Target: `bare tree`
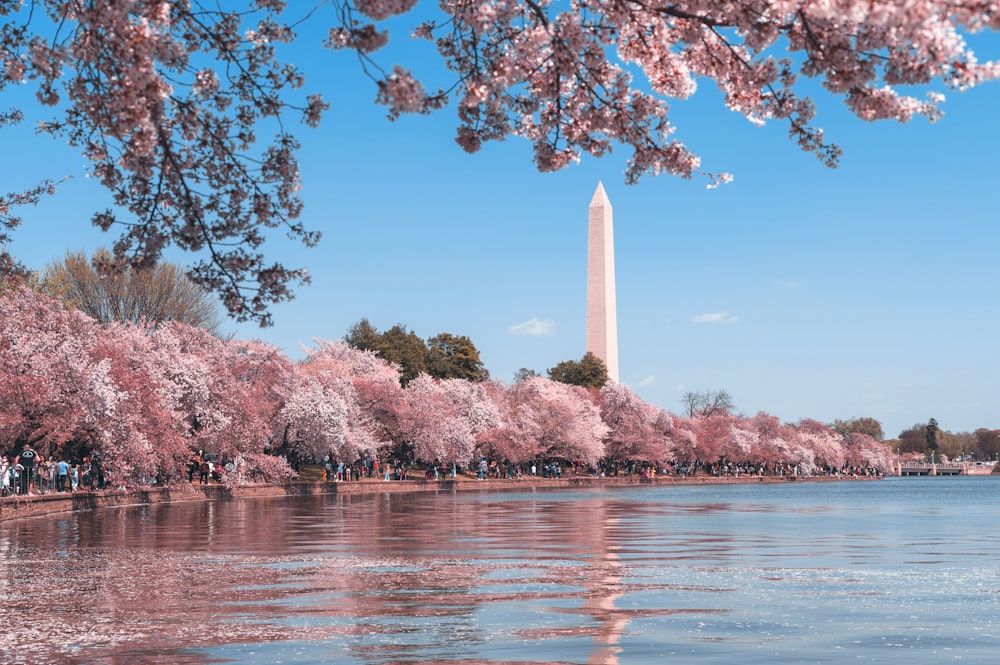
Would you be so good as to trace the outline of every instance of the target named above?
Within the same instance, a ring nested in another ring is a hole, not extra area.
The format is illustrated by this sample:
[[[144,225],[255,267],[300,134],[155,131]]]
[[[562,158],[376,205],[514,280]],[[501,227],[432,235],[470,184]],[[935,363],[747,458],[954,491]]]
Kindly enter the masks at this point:
[[[733,409],[732,398],[726,390],[707,390],[705,391],[690,391],[685,393],[681,399],[681,403],[685,407],[688,417],[709,417],[727,414]]]
[[[106,265],[111,259],[110,252],[100,248],[90,260],[83,252],[67,252],[64,259],[49,264],[43,273],[41,286],[43,291],[82,311],[102,323],[117,321],[128,323],[178,321],[216,333],[220,324],[219,307],[213,296],[189,279],[181,268],[171,263],[161,262],[148,269],[135,269],[127,267],[117,272],[106,272],[94,266]]]

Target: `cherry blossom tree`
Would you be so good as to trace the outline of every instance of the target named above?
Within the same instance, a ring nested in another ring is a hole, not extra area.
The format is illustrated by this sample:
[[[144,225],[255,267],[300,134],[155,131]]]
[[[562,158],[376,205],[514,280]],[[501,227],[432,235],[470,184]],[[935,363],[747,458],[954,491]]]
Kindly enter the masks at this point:
[[[516,399],[518,392],[513,388],[524,381],[519,381],[511,387],[496,381],[484,384],[498,410],[499,418],[497,426],[480,435],[478,448],[481,455],[491,459],[507,460],[517,463],[534,459],[537,454],[537,448],[533,443],[538,434],[538,427],[533,417],[533,409],[523,400]]]
[[[817,467],[827,467],[839,469],[845,462],[845,452],[842,437],[829,426],[810,419],[805,419],[798,422],[796,428],[801,444],[811,452]]]
[[[792,428],[788,436],[774,439],[772,443],[779,455],[781,460],[793,466],[797,473],[812,474],[817,468],[815,453],[809,446],[810,441],[808,436],[803,437],[799,431]]]
[[[291,449],[306,459],[319,460],[326,454],[332,454],[335,459],[354,461],[364,453],[373,453],[378,443],[373,435],[368,416],[362,413],[352,384],[347,379],[339,378],[323,383],[303,371],[295,382],[280,415],[281,419],[288,424],[287,439]]]
[[[86,428],[100,433],[105,422],[115,417],[122,396],[111,377],[111,362],[95,361],[89,352],[95,341],[97,327],[91,319],[76,311],[63,309],[59,303],[22,286],[0,297],[0,440],[11,441],[18,450],[23,442],[42,448],[43,454],[50,454]]]
[[[23,220],[19,213],[19,208],[38,204],[43,197],[54,194],[56,190],[56,183],[51,180],[46,180],[26,189],[0,194],[0,288],[7,281],[15,277],[18,281],[26,275],[26,268],[14,259],[6,250],[6,243],[11,241],[11,232],[21,224]],[[9,111],[0,111],[0,129],[23,122],[23,114],[19,109]],[[0,74],[0,91],[7,83]],[[2,38],[0,38],[0,54],[3,54]],[[0,16],[4,15],[2,9],[0,9]]]
[[[651,462],[664,461],[673,457],[673,447],[670,437],[673,430],[673,420],[668,413],[641,400],[627,386],[614,382],[609,382],[600,390],[601,402],[601,418],[610,429],[605,444],[605,455],[611,458]]]
[[[259,374],[251,369],[260,365],[262,353],[267,358],[266,345],[219,339],[201,329],[175,322],[163,325],[152,331],[151,342],[155,350],[164,359],[164,388],[179,405],[188,450],[203,450],[221,458],[234,459],[242,454],[263,452],[271,433],[275,408],[265,402],[269,389],[257,384]]]
[[[458,143],[473,152],[483,143],[513,134],[531,139],[540,170],[559,169],[584,154],[604,156],[617,141],[633,149],[625,175],[631,183],[644,173],[668,173],[688,177],[700,169],[700,159],[676,138],[668,114],[670,101],[687,99],[696,92],[698,79],[712,81],[724,94],[727,107],[759,125],[773,118],[787,123],[792,140],[827,164],[835,166],[840,152],[813,123],[814,100],[801,94],[801,79],[819,78],[828,92],[842,97],[847,107],[864,120],[891,119],[905,121],[918,114],[936,120],[942,95],[932,89],[925,100],[910,96],[909,89],[935,82],[958,90],[998,76],[996,63],[979,63],[961,35],[1000,27],[995,0],[959,5],[931,0],[909,3],[834,0],[827,2],[748,0],[720,4],[698,0],[666,3],[586,2],[568,5],[530,1],[505,4],[448,0],[440,4],[446,17],[425,21],[414,34],[432,40],[459,80],[455,87],[460,120]],[[354,49],[365,58],[387,42],[386,23],[391,16],[409,11],[415,3],[366,2],[342,2],[346,21],[331,33],[331,46]],[[428,93],[408,70],[398,65],[379,81],[379,100],[396,114],[440,107],[444,92]],[[643,81],[633,82],[633,72],[641,72]]]
[[[480,436],[498,426],[500,421],[500,413],[489,392],[481,382],[474,382],[464,379],[434,379],[425,373],[408,383],[405,391],[407,407],[404,430],[407,441],[412,444],[415,457],[428,462],[451,462],[466,463],[472,459]]]
[[[383,443],[381,431],[370,407],[378,405],[378,398],[386,394],[382,386],[391,386],[399,391],[398,374],[392,366],[377,358],[373,353],[352,348],[342,341],[330,342],[319,340],[317,348],[309,350],[307,360],[297,365],[280,418],[286,427],[285,438],[292,449],[308,458],[319,460],[328,452],[338,459],[353,460],[363,455],[374,454]]]
[[[209,342],[204,350],[212,355],[206,363],[219,378],[212,388],[225,392],[214,397],[230,421],[229,427],[214,439],[219,453],[230,458],[246,453],[263,452],[275,428],[276,400],[285,394],[285,385],[290,380],[291,364],[274,346],[258,341],[245,341],[233,339],[219,340],[220,346],[213,347],[217,338],[197,328],[184,326],[187,331]]]
[[[91,358],[109,363],[109,374],[121,396],[114,417],[106,417],[95,423],[89,431],[81,427],[74,438],[94,450],[99,450],[113,467],[121,485],[129,485],[158,478],[162,483],[179,476],[190,455],[181,405],[174,392],[170,390],[169,366],[153,344],[152,332],[148,327],[130,324],[112,323],[101,328],[90,352]]]
[[[791,464],[806,473],[855,467],[886,472],[892,464],[891,449],[864,433],[852,432],[849,439],[829,425],[808,419],[788,426],[765,412],[749,418],[722,412],[711,416],[677,417],[646,403],[621,384],[608,384],[599,391],[526,374],[514,385],[419,376],[401,389],[398,367],[379,358],[374,352],[352,348],[344,342],[317,341],[303,362],[292,363],[274,347],[259,341],[224,340],[192,326],[174,322],[154,326],[112,322],[105,325],[25,287],[15,287],[0,295],[0,440],[37,445],[47,454],[74,444],[79,451],[103,453],[117,485],[130,486],[175,478],[193,450],[200,449],[236,463],[232,483],[258,478],[280,483],[294,475],[285,459],[268,452],[285,452],[316,460],[328,452],[344,460],[375,453],[393,443],[407,443],[423,461],[466,462],[478,452],[517,463],[552,458],[595,464],[603,457],[658,462],[751,465]]]
[[[756,463],[760,461],[760,454],[762,450],[760,434],[753,428],[751,422],[742,419],[730,424],[729,429],[728,446],[723,451],[722,457],[732,460]]]
[[[173,322],[154,328],[149,335],[152,353],[158,356],[161,389],[176,406],[184,445],[175,458],[199,449],[220,459],[233,461],[240,468],[227,481],[242,482],[257,475],[284,479],[291,470],[278,472],[278,468],[288,463],[280,457],[270,461],[268,448],[278,424],[279,414],[288,392],[292,364],[274,347],[258,341],[223,340],[199,328]]]
[[[890,472],[893,466],[893,458],[891,448],[867,434],[854,432],[851,437],[850,442],[845,451],[847,463],[857,467],[875,469],[882,473]]]
[[[739,419],[726,413],[721,413],[708,417],[695,416],[693,420],[697,428],[697,444],[696,451],[698,459],[708,462],[714,462],[722,458],[727,458],[735,460],[742,460],[746,451],[735,445],[733,441],[732,432],[733,425]]]
[[[314,347],[305,349],[308,358],[304,363],[318,380],[326,382],[336,379],[348,379],[354,388],[359,407],[370,419],[369,425],[373,430],[373,436],[382,443],[400,439],[403,426],[401,414],[405,407],[403,393],[400,383],[400,371],[399,366],[381,359],[375,352],[351,347],[343,340],[331,341],[316,338]]]
[[[289,393],[295,370],[295,364],[290,360],[275,346],[258,340],[227,339],[225,343],[225,368],[240,385],[242,400],[239,408],[248,415],[248,421],[258,424],[251,436],[257,437],[239,448],[241,452],[264,449],[265,444],[279,439],[283,426],[279,414]]]
[[[38,124],[41,131],[63,137],[90,161],[92,175],[111,192],[115,208],[95,213],[92,223],[106,230],[121,220],[127,225],[114,247],[117,263],[141,267],[154,266],[169,243],[200,255],[189,275],[204,288],[220,293],[228,310],[238,319],[270,323],[268,305],[292,297],[288,285],[308,281],[306,271],[267,261],[259,249],[272,228],[312,246],[320,237],[297,222],[301,209],[296,139],[285,127],[284,114],[298,110],[307,125],[315,125],[326,104],[319,95],[297,95],[305,77],[295,66],[277,59],[277,47],[294,39],[294,31],[277,19],[284,2],[257,0],[239,11],[196,1],[141,0],[107,3],[86,3],[64,0],[23,3],[18,0],[1,0],[0,7],[0,89],[26,82],[35,83],[38,102],[53,109],[54,117]],[[42,183],[38,192],[52,188],[50,183]],[[270,141],[260,134],[262,130],[274,135]]]
[[[217,452],[217,440],[227,432],[232,423],[241,417],[227,409],[227,402],[231,399],[229,379],[217,364],[223,345],[222,341],[202,331],[182,324],[169,323],[154,330],[150,339],[153,349],[163,364],[164,389],[181,413],[183,434],[191,449]]]
[[[74,454],[101,453],[118,486],[128,486],[176,477],[195,447],[232,459],[244,455],[260,456],[267,438],[268,415],[273,415],[274,386],[288,362],[271,347],[257,343],[220,340],[202,330],[179,323],[154,328],[114,323],[102,326],[78,311],[64,309],[57,301],[22,287],[0,298],[0,434],[0,439],[40,446],[47,455],[72,444]],[[270,477],[282,477],[266,460]]]
[[[298,141],[287,126],[290,114],[316,126],[327,104],[319,94],[302,92],[306,74],[283,57],[305,18],[330,25],[326,47],[353,52],[376,83],[376,99],[394,119],[403,113],[425,113],[452,104],[458,116],[457,143],[472,153],[488,142],[519,135],[532,143],[536,165],[545,172],[561,168],[583,155],[604,156],[618,143],[630,150],[625,173],[631,183],[644,174],[706,175],[712,185],[730,176],[703,170],[698,156],[676,134],[669,105],[695,95],[699,81],[718,86],[727,107],[759,125],[773,119],[786,124],[792,141],[832,166],[841,152],[815,124],[814,79],[862,120],[939,118],[942,89],[963,89],[998,77],[998,64],[979,61],[965,40],[970,34],[1000,29],[998,0],[885,2],[866,0],[753,0],[632,3],[615,0],[556,3],[533,0],[442,0],[436,9],[413,15],[407,30],[433,43],[449,74],[439,87],[422,83],[407,64],[379,64],[379,52],[417,4],[414,0],[337,0],[287,9],[285,0],[247,0],[242,10],[196,0],[131,0],[88,4],[75,0],[0,0],[0,89],[28,82],[53,115],[38,125],[41,131],[63,137],[89,160],[91,172],[111,193],[115,207],[92,216],[100,228],[126,224],[115,248],[116,262],[150,267],[170,244],[199,255],[190,275],[205,288],[218,292],[234,317],[270,323],[269,305],[292,297],[291,286],[309,279],[304,270],[268,261],[261,247],[274,228],[310,246],[320,237],[300,224]],[[14,122],[17,110],[2,117]]]
[[[747,419],[746,426],[752,431],[755,436],[749,461],[765,463],[791,463],[790,452],[786,439],[789,435],[788,429],[783,425],[777,417],[763,412],[760,412],[751,418]]]
[[[502,410],[502,426],[490,434],[489,440],[507,460],[517,463],[542,458],[553,458],[582,462],[593,465],[605,454],[603,441],[610,429],[601,419],[600,411],[585,388],[566,384],[539,377],[532,377],[507,388],[505,392],[508,402]]]
[[[131,371],[116,379],[129,397],[129,414],[116,423],[113,430],[124,434],[105,443],[108,458],[127,469],[150,448],[156,475],[165,480],[178,475],[194,450],[202,450],[221,459],[236,462],[239,473],[227,475],[227,481],[242,482],[256,474],[285,479],[288,473],[276,470],[287,462],[279,457],[272,462],[264,452],[276,427],[294,365],[274,347],[259,341],[223,340],[187,324],[173,323],[154,328],[113,324],[105,327],[108,348],[117,345]],[[153,476],[135,463],[135,479]]]
[[[698,459],[699,440],[697,419],[675,416],[672,437],[672,441],[677,461],[690,462]]]

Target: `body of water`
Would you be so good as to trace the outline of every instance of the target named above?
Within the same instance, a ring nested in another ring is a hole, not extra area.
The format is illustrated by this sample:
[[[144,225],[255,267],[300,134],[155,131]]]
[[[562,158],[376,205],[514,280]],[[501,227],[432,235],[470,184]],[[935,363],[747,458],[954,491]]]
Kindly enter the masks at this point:
[[[319,663],[380,664],[414,663],[737,664],[817,663],[995,664],[1000,656],[1000,529],[997,524],[1000,477],[923,477],[864,482],[612,487],[592,490],[349,495],[144,506],[26,520],[0,526],[0,663],[40,665],[87,664]]]

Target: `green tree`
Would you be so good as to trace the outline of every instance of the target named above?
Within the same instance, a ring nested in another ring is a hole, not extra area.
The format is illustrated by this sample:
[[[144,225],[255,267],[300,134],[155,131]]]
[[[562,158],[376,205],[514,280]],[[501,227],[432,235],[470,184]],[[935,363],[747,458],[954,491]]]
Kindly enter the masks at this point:
[[[427,347],[423,340],[412,331],[398,323],[387,331],[381,333],[366,317],[349,327],[344,340],[350,347],[377,352],[380,357],[400,366],[400,382],[404,386],[420,374],[427,372]]]
[[[400,366],[400,380],[403,387],[423,372],[437,379],[459,378],[474,381],[484,381],[489,379],[489,374],[482,361],[475,345],[468,337],[442,332],[426,342],[402,324],[397,324],[385,332],[380,332],[368,319],[364,318],[349,327],[343,341],[354,348],[375,351],[382,358]]]
[[[67,252],[63,259],[50,263],[42,273],[41,290],[51,296],[61,299],[68,305],[82,311],[101,323],[116,321],[128,323],[177,321],[216,333],[220,323],[220,309],[215,297],[192,281],[180,266],[166,262],[158,263],[147,269],[134,269],[128,266],[117,269],[111,269],[112,255],[107,249],[98,249],[90,259],[82,252]]]
[[[563,361],[547,371],[549,378],[556,381],[577,386],[601,388],[608,382],[608,374],[606,364],[591,352],[587,352],[580,361]]]
[[[426,360],[427,356],[427,347],[423,339],[418,336],[411,330],[406,329],[402,324],[396,324],[381,335],[378,351],[381,357],[400,366],[400,379],[402,386],[406,385],[420,374],[427,372]]]
[[[932,453],[937,451],[939,447],[938,440],[939,427],[937,421],[932,417],[928,422],[928,423],[925,429],[925,439],[927,447]]]
[[[366,317],[349,327],[348,334],[344,337],[344,341],[350,346],[360,350],[379,351],[381,343],[381,335],[375,326],[372,325]]]
[[[877,419],[869,417],[861,417],[848,420],[834,420],[833,429],[842,435],[849,442],[851,433],[859,433],[868,435],[877,441],[884,441],[884,434],[881,423]]]
[[[447,333],[441,333],[427,340],[427,371],[433,378],[444,379],[456,378],[479,382],[489,380],[489,373],[484,366],[478,350],[471,340],[465,336],[458,336]]]

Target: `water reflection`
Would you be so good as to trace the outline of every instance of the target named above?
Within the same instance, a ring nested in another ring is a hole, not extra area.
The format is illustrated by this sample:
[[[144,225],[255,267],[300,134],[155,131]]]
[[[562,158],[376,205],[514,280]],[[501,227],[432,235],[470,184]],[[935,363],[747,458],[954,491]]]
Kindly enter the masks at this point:
[[[989,662],[1000,643],[1000,575],[994,563],[1000,550],[997,533],[971,515],[995,502],[997,483],[935,485],[908,478],[905,486],[891,482],[838,486],[690,488],[507,494],[346,495],[139,507],[19,522],[0,528],[0,555],[5,563],[0,592],[0,662],[62,665],[66,663],[373,663],[659,663],[665,658],[713,662],[842,662],[846,657],[930,665],[942,648],[967,662]]]

